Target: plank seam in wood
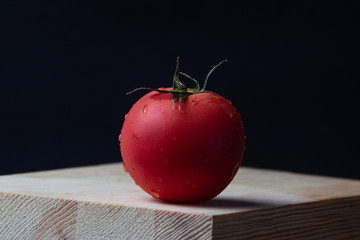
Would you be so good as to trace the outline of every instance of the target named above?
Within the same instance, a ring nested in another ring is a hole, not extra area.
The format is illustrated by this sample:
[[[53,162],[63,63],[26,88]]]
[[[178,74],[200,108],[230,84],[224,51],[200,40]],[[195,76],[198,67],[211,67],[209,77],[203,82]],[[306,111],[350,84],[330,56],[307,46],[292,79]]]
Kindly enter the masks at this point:
[[[212,221],[212,217],[202,214],[182,213],[174,211],[165,211],[121,205],[100,203],[88,201],[82,201],[70,199],[63,199],[52,197],[0,192],[0,237],[5,240],[9,239],[125,239],[199,239],[203,240],[211,238]],[[16,219],[11,218],[7,215],[8,222],[3,222],[4,214],[8,214],[10,208]],[[29,219],[23,217],[27,212],[29,216]],[[37,211],[38,217],[33,219],[36,214],[32,211]],[[57,209],[58,204],[62,209]],[[9,220],[13,223],[8,224]]]

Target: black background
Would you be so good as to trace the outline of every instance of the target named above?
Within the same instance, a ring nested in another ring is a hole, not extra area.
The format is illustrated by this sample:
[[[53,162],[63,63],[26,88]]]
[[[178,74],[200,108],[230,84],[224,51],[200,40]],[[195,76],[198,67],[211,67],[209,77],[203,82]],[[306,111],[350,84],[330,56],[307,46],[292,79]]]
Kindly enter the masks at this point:
[[[356,18],[359,12],[358,6],[350,2],[310,1],[199,1],[188,4],[181,2],[130,1],[126,2],[113,0],[97,1],[33,1],[4,1],[1,15],[0,82],[0,174],[6,174],[122,161],[117,140],[124,116],[142,93],[125,96],[126,92],[141,86],[155,87],[170,86],[175,66],[176,57],[180,56],[180,70],[202,81],[210,68],[225,58],[230,61],[217,69],[209,81],[207,89],[218,93],[231,100],[242,116],[246,128],[247,144],[243,165],[257,167],[352,178],[359,178],[360,143],[359,110],[359,25]]]

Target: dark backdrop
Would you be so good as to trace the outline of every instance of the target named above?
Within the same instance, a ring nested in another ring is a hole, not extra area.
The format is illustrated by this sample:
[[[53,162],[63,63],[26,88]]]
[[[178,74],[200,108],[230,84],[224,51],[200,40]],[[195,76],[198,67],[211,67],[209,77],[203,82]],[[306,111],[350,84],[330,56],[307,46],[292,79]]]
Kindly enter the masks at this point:
[[[144,92],[126,96],[125,93],[139,86],[159,87],[170,86],[177,56],[181,58],[181,70],[200,80],[204,79],[205,75],[212,66],[226,57],[229,61],[216,71],[209,80],[208,89],[229,98],[241,114],[246,128],[247,148],[243,165],[248,166],[354,178],[359,178],[360,143],[359,110],[359,25],[356,18],[360,10],[355,4],[326,1],[212,1],[200,1],[187,4],[182,2],[130,1],[77,1],[13,0],[3,2],[1,20],[0,76],[0,174],[5,174],[121,161],[118,139],[124,116],[133,104]]]

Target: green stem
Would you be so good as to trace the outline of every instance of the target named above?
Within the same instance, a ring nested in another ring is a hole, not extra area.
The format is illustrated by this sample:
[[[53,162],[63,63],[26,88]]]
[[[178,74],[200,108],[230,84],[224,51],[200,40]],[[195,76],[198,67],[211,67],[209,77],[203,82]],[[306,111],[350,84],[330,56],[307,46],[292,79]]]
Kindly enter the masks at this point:
[[[224,59],[224,60],[220,62],[220,63],[216,65],[210,70],[205,79],[203,87],[201,90],[201,92],[205,91],[207,84],[209,78],[213,71],[218,67],[225,62],[229,61],[226,59]]]
[[[173,79],[173,88],[170,90],[163,90],[144,87],[137,88],[132,91],[127,93],[127,95],[131,94],[139,90],[157,91],[158,92],[164,93],[168,93],[173,95],[174,104],[174,108],[175,106],[177,99],[179,99],[179,111],[180,109],[181,103],[188,95],[201,93],[205,91],[207,84],[209,78],[213,71],[222,64],[227,61],[226,59],[222,61],[211,69],[207,75],[204,82],[203,88],[201,90],[198,81],[186,74],[181,72],[179,72],[179,57],[177,57],[177,60],[176,67]],[[193,88],[188,89],[185,85],[186,84],[181,83],[179,79],[179,75],[185,76],[195,82],[196,86]]]
[[[181,74],[179,75],[182,75],[190,79],[195,82],[196,86],[194,89],[199,90],[200,90],[200,86],[198,82],[198,81],[186,74],[182,72],[178,72]]]

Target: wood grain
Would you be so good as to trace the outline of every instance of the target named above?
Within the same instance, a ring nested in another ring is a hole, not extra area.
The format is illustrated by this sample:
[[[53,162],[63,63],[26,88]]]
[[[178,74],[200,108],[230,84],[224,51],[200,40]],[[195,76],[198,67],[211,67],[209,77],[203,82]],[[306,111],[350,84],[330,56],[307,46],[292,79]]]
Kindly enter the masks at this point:
[[[360,239],[360,199],[340,199],[329,201],[323,201],[312,203],[302,204],[295,206],[288,206],[251,212],[241,215],[232,214],[223,216],[218,216],[214,217],[214,225],[213,235],[215,239],[270,239],[284,239]]]
[[[360,239],[360,181],[355,180],[316,176],[269,170],[241,168],[232,183],[221,195],[210,201],[198,204],[172,204],[153,199],[136,186],[128,175],[123,172],[121,164],[105,164],[105,165],[0,176],[0,239]]]

